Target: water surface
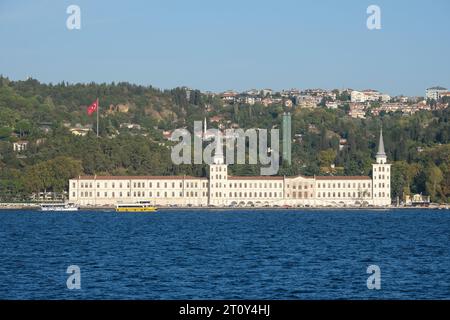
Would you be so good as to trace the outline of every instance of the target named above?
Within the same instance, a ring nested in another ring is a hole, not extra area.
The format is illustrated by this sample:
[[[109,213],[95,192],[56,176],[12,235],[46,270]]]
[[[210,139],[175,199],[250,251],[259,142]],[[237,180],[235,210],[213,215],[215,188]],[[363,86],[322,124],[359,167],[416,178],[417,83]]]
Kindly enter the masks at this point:
[[[450,212],[446,210],[391,210],[387,211],[363,210],[312,210],[306,211],[284,210],[200,210],[169,210],[155,213],[119,214],[112,212],[83,211],[72,213],[43,213],[36,211],[0,211],[0,299],[450,299]],[[66,285],[68,265],[78,265],[81,270],[81,290],[68,290]],[[381,290],[367,290],[367,267],[374,264],[381,268]]]

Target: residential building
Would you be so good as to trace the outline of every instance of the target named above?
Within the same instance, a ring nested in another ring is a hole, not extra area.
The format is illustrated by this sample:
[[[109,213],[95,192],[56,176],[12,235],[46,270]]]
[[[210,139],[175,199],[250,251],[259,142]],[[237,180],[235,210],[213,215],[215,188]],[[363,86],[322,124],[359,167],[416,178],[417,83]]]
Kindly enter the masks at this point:
[[[446,88],[438,86],[434,86],[436,87],[433,87],[426,89],[426,98],[429,99],[439,100],[440,98],[440,94],[442,93],[446,93],[448,90]]]
[[[26,150],[28,146],[29,142],[24,140],[19,140],[21,141],[14,142],[13,145],[13,151],[17,152],[21,152]]]

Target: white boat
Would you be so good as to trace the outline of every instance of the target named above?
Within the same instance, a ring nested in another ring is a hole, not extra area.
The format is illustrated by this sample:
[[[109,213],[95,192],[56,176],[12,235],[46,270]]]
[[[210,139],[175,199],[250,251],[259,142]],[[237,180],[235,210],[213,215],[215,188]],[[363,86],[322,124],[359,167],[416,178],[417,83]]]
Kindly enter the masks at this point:
[[[71,203],[44,203],[40,205],[40,210],[43,211],[54,211],[58,212],[67,211],[76,211],[79,209],[75,204]]]

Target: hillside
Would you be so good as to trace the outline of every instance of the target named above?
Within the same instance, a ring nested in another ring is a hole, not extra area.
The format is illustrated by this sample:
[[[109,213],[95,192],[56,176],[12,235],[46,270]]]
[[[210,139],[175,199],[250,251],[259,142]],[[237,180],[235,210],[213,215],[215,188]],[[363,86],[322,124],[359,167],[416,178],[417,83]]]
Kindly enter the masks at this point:
[[[383,127],[386,149],[389,159],[394,164],[392,182],[393,197],[411,193],[422,193],[431,195],[434,201],[450,201],[450,140],[449,109],[419,112],[406,116],[400,113],[388,113],[361,119],[350,118],[344,109],[333,109],[322,108],[306,109],[278,104],[267,106],[260,104],[226,104],[217,96],[185,88],[165,90],[125,83],[109,84],[43,84],[36,80],[13,81],[0,77],[0,201],[26,199],[34,192],[61,192],[67,188],[67,179],[78,174],[117,175],[125,174],[170,175],[186,174],[200,176],[206,174],[205,165],[175,166],[170,161],[170,142],[165,137],[170,130],[185,127],[192,129],[194,121],[208,118],[208,127],[272,128],[281,125],[281,115],[287,111],[292,113],[292,132],[296,138],[292,151],[293,166],[283,165],[279,175],[324,175],[328,174],[369,175],[374,157],[379,129]],[[95,116],[89,117],[85,108],[98,97],[100,101],[100,139],[95,137]],[[259,172],[257,166],[243,165],[233,165],[230,169],[233,174],[247,175]],[[13,150],[13,143],[24,140],[27,144],[24,151]]]

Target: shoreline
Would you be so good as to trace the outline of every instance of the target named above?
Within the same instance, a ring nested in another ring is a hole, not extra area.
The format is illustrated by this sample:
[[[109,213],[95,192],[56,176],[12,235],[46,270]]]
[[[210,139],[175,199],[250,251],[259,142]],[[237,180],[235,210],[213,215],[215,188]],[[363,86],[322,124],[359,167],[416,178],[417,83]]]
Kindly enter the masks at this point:
[[[350,210],[354,211],[365,210],[375,211],[384,210],[420,209],[423,210],[446,210],[450,209],[450,204],[443,204],[445,205],[425,206],[403,206],[397,207],[393,206],[385,207],[157,207],[159,211],[166,211],[187,210],[191,211],[198,210],[206,211],[211,210],[226,210],[230,211],[237,210],[261,211],[274,210],[280,211],[285,210],[308,211],[321,210]],[[39,210],[41,204],[31,203],[0,203],[0,210],[4,211],[19,210],[26,210],[32,211]],[[98,206],[96,207],[92,206],[86,207],[80,206],[79,211],[110,211],[115,209],[115,207],[109,206]]]

